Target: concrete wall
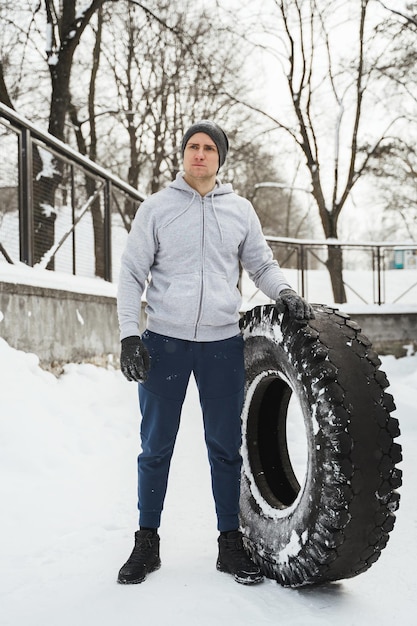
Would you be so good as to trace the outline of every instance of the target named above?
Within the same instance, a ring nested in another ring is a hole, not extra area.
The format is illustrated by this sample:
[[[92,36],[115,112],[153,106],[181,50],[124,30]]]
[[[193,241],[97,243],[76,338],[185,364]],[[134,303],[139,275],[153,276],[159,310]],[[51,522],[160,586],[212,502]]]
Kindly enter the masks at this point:
[[[414,352],[417,351],[417,313],[396,312],[382,313],[349,313],[348,309],[344,309],[350,316],[352,320],[356,321],[361,327],[363,332],[372,341],[374,349],[381,355],[390,354],[399,357],[406,355],[410,346]]]
[[[20,284],[0,283],[0,334],[12,347],[37,354],[43,366],[52,369],[59,369],[63,363],[89,361],[100,363],[118,359],[120,348],[115,298],[105,296],[89,295],[67,291]],[[417,347],[417,314],[393,313],[380,315],[372,314],[352,314],[351,318],[358,322],[364,333],[373,343],[378,354],[394,354],[399,357],[406,353],[406,345]],[[141,327],[144,327],[145,314],[142,309]]]
[[[50,369],[59,369],[63,363],[89,361],[100,363],[118,358],[120,350],[119,332],[116,309],[116,300],[112,297],[89,295],[62,290],[45,288],[22,284],[0,283],[0,334],[13,348],[35,353],[39,358],[42,365]]]

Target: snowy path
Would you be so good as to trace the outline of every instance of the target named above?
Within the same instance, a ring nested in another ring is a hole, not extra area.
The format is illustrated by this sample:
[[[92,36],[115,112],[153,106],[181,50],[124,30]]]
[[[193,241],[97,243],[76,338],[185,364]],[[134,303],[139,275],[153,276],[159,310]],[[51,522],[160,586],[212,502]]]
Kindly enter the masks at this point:
[[[383,369],[387,372],[398,409],[404,451],[402,500],[393,534],[379,561],[364,575],[328,586],[298,590],[284,589],[272,581],[250,588],[235,584],[232,578],[215,570],[217,534],[195,385],[190,386],[173,464],[161,531],[162,568],[140,586],[119,586],[115,582],[118,569],[131,550],[136,522],[135,494],[138,415],[135,385],[125,382],[120,373],[85,365],[69,365],[60,380],[38,368],[35,356],[15,351],[0,339],[1,416],[0,421],[0,475],[1,521],[0,626],[174,626],[257,626],[281,624],[287,626],[369,626],[373,624],[407,626],[415,623],[417,585],[414,572],[417,555],[417,473],[415,459],[417,447],[417,356],[396,360],[390,357],[383,358]]]

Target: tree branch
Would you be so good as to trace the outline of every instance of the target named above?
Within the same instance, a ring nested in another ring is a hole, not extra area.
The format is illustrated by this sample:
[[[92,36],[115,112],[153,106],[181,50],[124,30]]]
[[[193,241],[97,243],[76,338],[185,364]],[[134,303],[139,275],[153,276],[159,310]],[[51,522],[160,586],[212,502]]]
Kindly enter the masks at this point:
[[[335,203],[333,209],[336,220],[337,219],[344,205],[355,182],[355,168],[357,155],[358,137],[359,124],[361,119],[363,95],[364,91],[363,84],[364,60],[364,33],[366,16],[369,0],[361,0],[360,26],[359,29],[359,56],[357,68],[356,87],[356,104],[353,128],[351,137],[350,160],[346,184],[339,201]]]
[[[410,14],[406,14],[400,11],[393,9],[390,7],[386,6],[386,5],[382,0],[378,0],[379,4],[386,10],[393,14],[398,16],[404,19],[407,25],[408,24],[417,27],[417,19],[413,16]]]

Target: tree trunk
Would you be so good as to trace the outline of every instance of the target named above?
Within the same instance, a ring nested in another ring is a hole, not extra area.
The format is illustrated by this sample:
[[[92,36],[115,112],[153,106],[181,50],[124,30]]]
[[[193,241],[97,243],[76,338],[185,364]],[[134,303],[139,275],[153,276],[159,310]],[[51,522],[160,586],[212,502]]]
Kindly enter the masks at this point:
[[[96,82],[100,61],[102,36],[103,14],[102,5],[97,10],[97,22],[96,37],[93,52],[93,60],[89,88],[88,107],[89,115],[90,137],[90,147],[89,156],[91,160],[96,161],[97,157],[97,138],[96,125],[95,104]],[[101,278],[105,278],[105,259],[104,236],[104,216],[101,209],[100,196],[98,196],[92,204],[91,209],[94,237],[95,269],[95,275]],[[88,198],[96,192],[96,181],[86,175],[86,186]]]
[[[334,302],[340,304],[344,303],[347,301],[345,288],[343,278],[343,256],[341,247],[332,245],[333,246],[328,246],[328,257],[326,263],[329,273],[333,292]]]
[[[101,208],[100,196],[98,196],[91,205],[91,211],[94,236],[95,270],[95,275],[101,278],[105,278],[105,261],[104,238],[104,220]],[[96,190],[96,181],[90,177],[86,176],[86,181],[87,199],[93,196]]]
[[[51,81],[51,100],[48,132],[63,142],[65,138],[65,122],[70,104],[70,79],[73,56],[81,35],[95,11],[102,5],[104,0],[93,0],[83,14],[82,18],[76,17],[75,0],[69,0],[63,3],[61,16],[57,17],[53,2],[45,0],[45,5],[47,16],[47,23],[55,37],[48,44],[47,52]],[[42,259],[45,253],[53,247],[55,240],[55,222],[56,218],[55,203],[55,192],[62,178],[63,163],[58,159],[53,159],[53,168],[44,168],[40,158],[36,164],[35,156],[38,151],[34,149],[34,217],[35,221],[34,254],[35,263]],[[47,268],[53,269],[53,258]],[[55,35],[59,31],[59,43]]]

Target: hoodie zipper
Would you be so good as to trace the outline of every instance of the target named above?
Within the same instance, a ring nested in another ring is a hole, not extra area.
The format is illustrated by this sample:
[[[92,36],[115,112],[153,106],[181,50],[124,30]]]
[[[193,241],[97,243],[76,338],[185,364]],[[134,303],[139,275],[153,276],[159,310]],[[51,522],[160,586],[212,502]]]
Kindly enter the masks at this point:
[[[197,340],[197,334],[202,312],[202,308],[204,288],[204,265],[205,243],[205,212],[204,197],[200,197],[201,219],[201,228],[200,251],[201,264],[200,271],[200,289],[198,311],[195,325],[194,336],[194,340]]]

